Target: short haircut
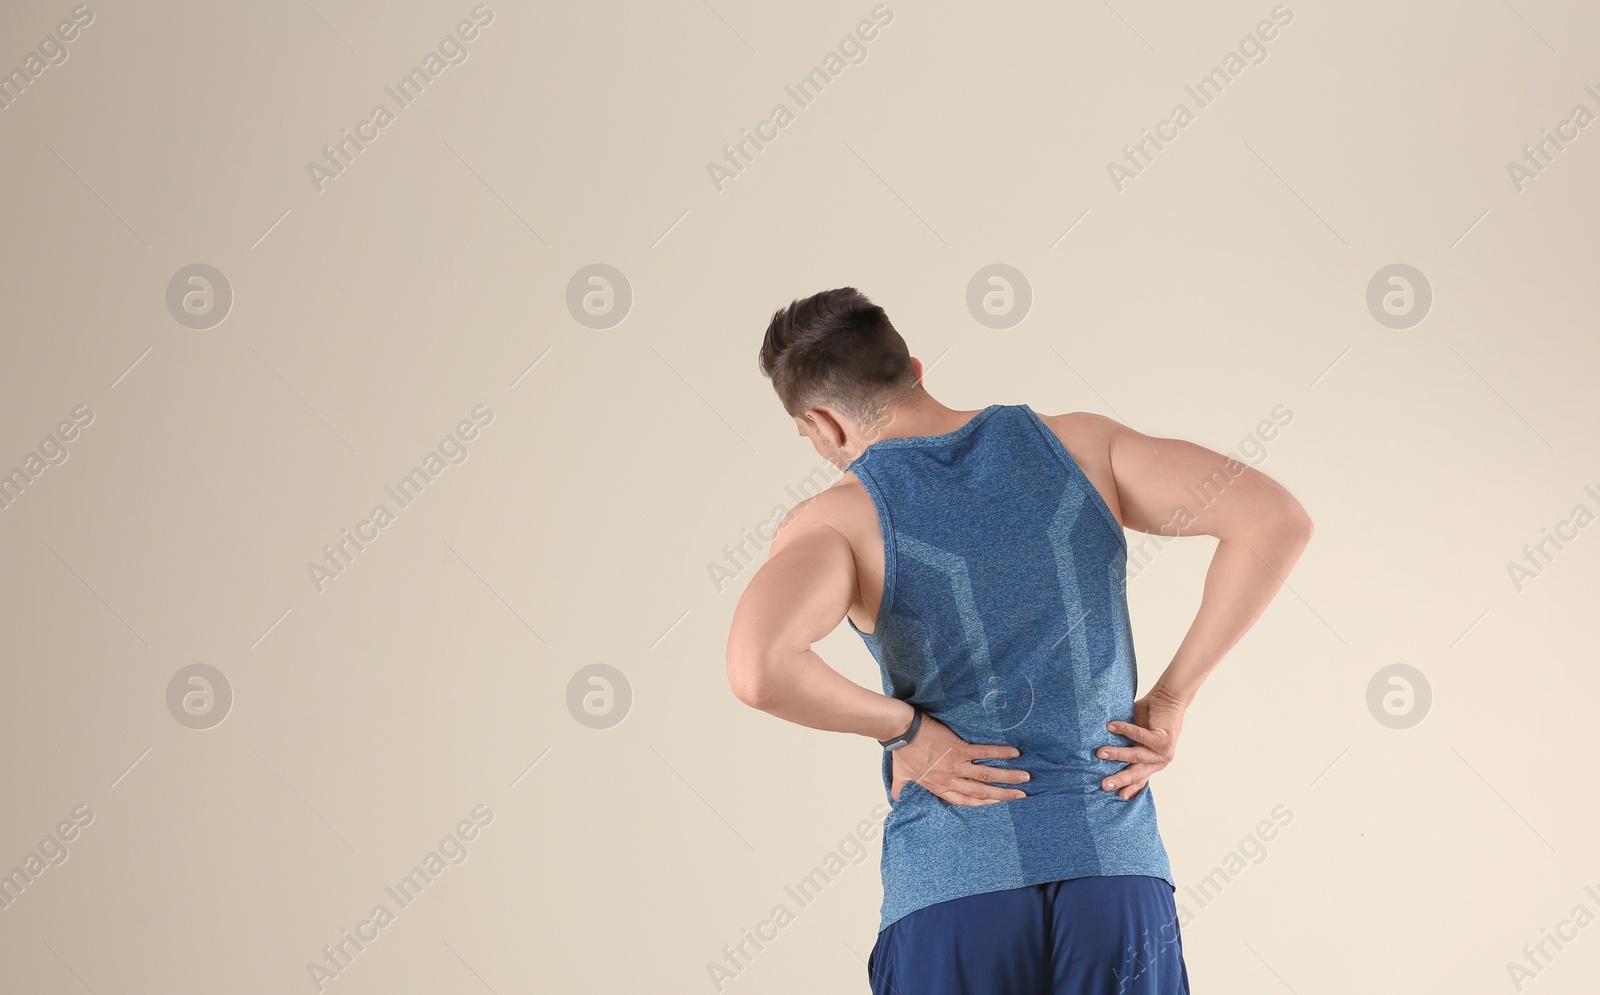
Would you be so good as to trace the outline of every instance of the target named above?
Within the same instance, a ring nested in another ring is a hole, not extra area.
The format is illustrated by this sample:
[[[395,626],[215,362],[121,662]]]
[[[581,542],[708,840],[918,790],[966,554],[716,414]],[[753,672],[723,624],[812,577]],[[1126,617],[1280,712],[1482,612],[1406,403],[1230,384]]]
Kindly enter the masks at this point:
[[[910,399],[920,388],[906,343],[881,308],[852,286],[816,293],[775,312],[765,334],[759,357],[762,374],[770,378],[783,406],[791,416],[808,419],[802,412],[819,405],[833,406],[865,426],[877,420],[888,406]]]

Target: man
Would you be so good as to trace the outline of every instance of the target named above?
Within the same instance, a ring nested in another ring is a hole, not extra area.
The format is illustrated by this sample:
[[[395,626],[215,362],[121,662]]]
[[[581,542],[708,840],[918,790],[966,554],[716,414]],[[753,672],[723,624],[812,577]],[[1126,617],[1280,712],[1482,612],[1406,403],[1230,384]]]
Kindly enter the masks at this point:
[[[808,727],[868,736],[884,746],[882,774],[891,807],[883,829],[883,907],[867,973],[874,993],[909,995],[1186,995],[1188,989],[1169,866],[1147,781],[1172,761],[1184,716],[1204,679],[1261,615],[1313,534],[1308,514],[1280,485],[1248,466],[1186,441],[1149,437],[1096,413],[1040,416],[1024,403],[955,411],[931,397],[921,384],[923,369],[881,308],[848,286],[796,301],[773,315],[759,361],[801,434],[846,474],[790,511],[734,611],[727,653],[729,685],[744,703]],[[1165,671],[1139,700],[1126,593],[1126,529],[1218,538],[1196,617]],[[863,688],[828,667],[811,647],[845,619],[880,664],[885,694]]]

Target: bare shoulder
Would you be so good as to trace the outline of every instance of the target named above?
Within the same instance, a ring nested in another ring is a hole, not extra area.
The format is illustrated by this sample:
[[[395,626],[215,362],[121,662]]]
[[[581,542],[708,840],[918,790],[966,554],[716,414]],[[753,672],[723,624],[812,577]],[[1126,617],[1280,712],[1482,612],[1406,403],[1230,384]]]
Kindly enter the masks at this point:
[[[1052,429],[1076,460],[1081,464],[1087,459],[1105,462],[1109,467],[1109,456],[1111,444],[1119,432],[1126,431],[1126,426],[1112,418],[1093,412],[1076,411],[1052,415],[1040,415],[1041,420]]]
[[[876,522],[876,511],[868,494],[853,474],[846,473],[830,486],[796,503],[778,522],[769,555],[775,553],[793,537],[818,529],[828,529],[840,533],[853,547],[865,521]]]

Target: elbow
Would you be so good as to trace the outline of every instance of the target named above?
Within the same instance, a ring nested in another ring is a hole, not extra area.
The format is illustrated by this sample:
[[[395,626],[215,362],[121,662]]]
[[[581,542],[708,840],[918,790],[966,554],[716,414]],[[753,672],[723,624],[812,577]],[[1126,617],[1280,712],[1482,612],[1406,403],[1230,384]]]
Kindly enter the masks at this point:
[[[1276,531],[1283,537],[1284,541],[1302,550],[1310,541],[1314,534],[1314,523],[1302,505],[1298,501],[1290,500],[1280,517]]]
[[[769,693],[766,685],[758,680],[747,676],[742,676],[737,678],[730,677],[730,687],[737,699],[745,705],[755,709],[764,711],[768,708],[770,701]]]
[[[736,611],[725,648],[726,676],[730,689],[738,700],[748,706],[764,711],[769,710],[775,690],[773,677],[779,668],[775,665],[779,655],[775,647],[777,640],[773,625],[764,621],[761,615],[749,612],[742,601]]]
[[[771,697],[771,686],[766,676],[768,670],[763,666],[761,657],[753,654],[739,654],[730,652],[727,662],[727,675],[730,688],[737,699],[749,707],[764,710],[769,706]]]

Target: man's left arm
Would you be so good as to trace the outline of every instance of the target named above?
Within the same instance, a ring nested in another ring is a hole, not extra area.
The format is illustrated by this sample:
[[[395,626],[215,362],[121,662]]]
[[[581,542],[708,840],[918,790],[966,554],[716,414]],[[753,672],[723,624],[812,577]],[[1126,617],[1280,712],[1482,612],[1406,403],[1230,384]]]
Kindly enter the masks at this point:
[[[866,735],[882,742],[908,730],[914,709],[906,702],[862,687],[828,666],[811,647],[842,623],[856,595],[854,553],[846,537],[818,519],[809,501],[796,508],[778,530],[765,563],[756,571],[734,610],[727,649],[728,682],[737,697],[746,704],[786,720],[817,729]]]
[[[916,711],[909,702],[866,689],[831,669],[812,648],[812,643],[833,631],[846,615],[858,592],[853,550],[845,536],[821,520],[811,499],[801,503],[781,525],[766,561],[749,583],[734,612],[727,653],[728,680],[742,702],[783,719],[817,729],[862,734],[882,742],[910,732]],[[893,752],[890,798],[898,803],[904,785],[914,780],[945,803],[977,807],[1025,796],[1025,790],[1014,786],[1029,780],[1028,771],[979,763],[986,758],[1016,759],[1021,751],[1007,744],[969,744],[932,715],[924,715],[910,741]]]

